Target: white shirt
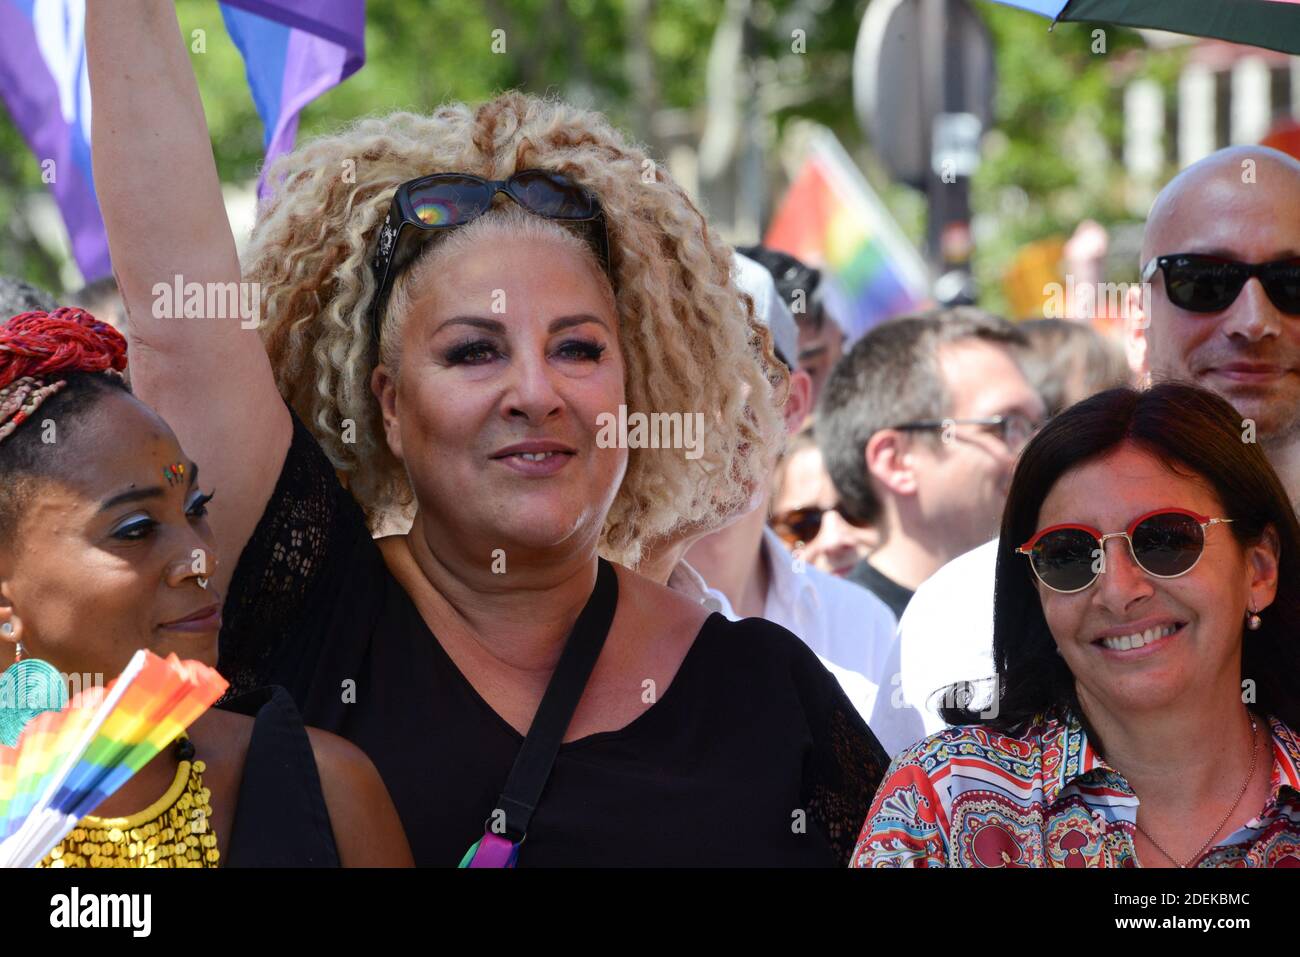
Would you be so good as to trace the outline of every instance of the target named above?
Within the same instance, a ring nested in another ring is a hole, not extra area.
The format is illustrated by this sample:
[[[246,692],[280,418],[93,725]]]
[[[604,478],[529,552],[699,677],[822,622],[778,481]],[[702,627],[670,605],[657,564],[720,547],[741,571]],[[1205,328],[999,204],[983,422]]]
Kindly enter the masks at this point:
[[[844,691],[866,721],[873,712],[895,641],[895,619],[889,608],[872,593],[855,584],[832,576],[794,557],[770,528],[764,528],[762,546],[770,575],[763,617],[786,628],[806,643],[839,681]],[[673,569],[667,585],[732,620],[740,619],[723,593],[708,586],[701,575],[683,560]]]
[[[918,587],[899,621],[898,634],[886,671],[889,679],[880,681],[886,693],[878,696],[869,724],[891,756],[947,726],[935,708],[945,703],[939,692],[962,680],[976,682],[976,692],[986,697],[992,686],[986,682],[995,674],[992,654],[995,569],[999,543],[997,538],[948,562]]]
[[[821,657],[843,668],[863,675],[876,685],[882,684],[886,677],[886,669],[895,641],[896,620],[888,606],[872,592],[850,581],[831,575],[793,556],[771,527],[764,527],[763,544],[770,574],[763,617],[785,627],[799,637]]]
[[[738,620],[731,607],[729,601],[723,593],[710,587],[697,570],[683,559],[672,570],[666,584],[668,588],[678,592],[705,606],[709,611],[721,613],[730,620]]]

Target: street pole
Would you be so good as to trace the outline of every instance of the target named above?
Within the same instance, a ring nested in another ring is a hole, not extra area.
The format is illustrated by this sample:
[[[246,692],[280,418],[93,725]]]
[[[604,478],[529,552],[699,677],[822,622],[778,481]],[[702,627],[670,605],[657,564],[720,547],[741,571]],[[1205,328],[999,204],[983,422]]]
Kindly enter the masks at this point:
[[[953,158],[939,155],[937,129],[943,118],[963,111],[962,71],[953,67],[961,62],[960,40],[948,14],[948,0],[922,0],[921,15],[922,48],[925,52],[923,70],[925,115],[936,118],[927,134],[931,156],[926,189],[928,201],[927,253],[941,279],[935,294],[944,302],[970,301],[969,281],[971,252],[969,175]]]

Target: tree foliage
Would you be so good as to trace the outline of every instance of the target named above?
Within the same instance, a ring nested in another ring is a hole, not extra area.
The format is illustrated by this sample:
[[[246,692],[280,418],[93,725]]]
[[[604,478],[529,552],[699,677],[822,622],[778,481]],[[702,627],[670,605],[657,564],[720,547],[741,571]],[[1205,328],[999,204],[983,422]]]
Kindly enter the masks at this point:
[[[369,0],[367,16],[367,63],[357,74],[310,105],[302,114],[299,138],[327,131],[359,116],[401,109],[428,111],[448,100],[478,101],[510,87],[557,95],[601,109],[657,152],[665,113],[687,118],[698,132],[706,121],[706,73],[711,40],[731,0],[423,0]],[[973,184],[974,204],[984,226],[975,264],[995,307],[998,272],[1021,243],[1070,228],[1085,215],[1107,223],[1130,217],[1123,200],[1122,168],[1117,161],[1122,133],[1119,85],[1143,70],[1171,79],[1166,56],[1144,54],[1140,38],[1128,31],[1107,30],[1107,53],[1092,53],[1092,26],[1064,23],[1048,34],[1046,20],[1018,11],[978,2],[995,39],[999,77],[995,128],[987,142],[986,159]],[[865,3],[860,0],[752,0],[746,44],[751,71],[778,134],[793,119],[808,118],[831,127],[861,160],[914,239],[921,233],[916,196],[887,182],[874,165],[852,109],[851,56]],[[206,51],[192,54],[222,179],[242,183],[254,178],[262,160],[263,132],[244,78],[242,60],[226,32],[215,0],[175,0],[183,32],[192,44],[201,30]],[[0,269],[57,290],[59,260],[32,239],[25,211],[28,198],[44,190],[37,162],[0,109]],[[1093,138],[1092,149],[1078,148],[1078,138]]]

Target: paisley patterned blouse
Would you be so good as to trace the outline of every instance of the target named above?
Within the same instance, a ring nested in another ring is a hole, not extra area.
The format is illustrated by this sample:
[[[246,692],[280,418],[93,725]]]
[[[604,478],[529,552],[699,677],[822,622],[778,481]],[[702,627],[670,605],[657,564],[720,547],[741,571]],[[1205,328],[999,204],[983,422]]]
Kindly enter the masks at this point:
[[[1068,712],[1061,717],[1040,714],[1018,737],[980,726],[952,727],[925,739],[894,758],[861,832],[850,865],[857,867],[1138,867],[1133,837],[1139,800],[1122,775],[1107,765],[1090,744],[1078,720]],[[1196,867],[1300,867],[1300,739],[1282,722],[1270,718],[1272,750],[1270,797],[1261,814],[1206,851],[1196,862]]]

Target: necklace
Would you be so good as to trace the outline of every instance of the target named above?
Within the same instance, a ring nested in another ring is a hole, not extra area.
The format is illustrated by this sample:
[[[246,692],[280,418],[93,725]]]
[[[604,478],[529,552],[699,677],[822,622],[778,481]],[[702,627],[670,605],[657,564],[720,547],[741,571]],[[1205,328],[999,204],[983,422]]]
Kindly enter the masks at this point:
[[[1258,743],[1257,724],[1255,718],[1248,713],[1251,723],[1252,758],[1248,775],[1231,806],[1214,831],[1194,855],[1185,862],[1179,862],[1148,832],[1134,820],[1134,826],[1158,851],[1179,868],[1185,869],[1200,858],[1220,832],[1237,808],[1252,780],[1256,767],[1259,748]]]
[[[195,868],[217,868],[219,859],[216,836],[211,827],[210,791],[203,785],[202,774],[206,769],[203,760],[196,760],[194,748],[187,736],[183,735],[176,742],[178,769],[172,785],[161,798],[139,813],[122,818],[83,817],[69,835],[53,849],[40,866],[58,868],[138,868],[142,867]]]

